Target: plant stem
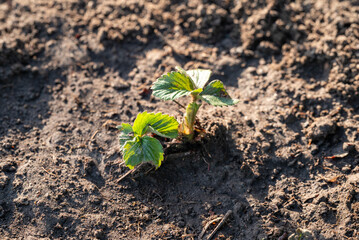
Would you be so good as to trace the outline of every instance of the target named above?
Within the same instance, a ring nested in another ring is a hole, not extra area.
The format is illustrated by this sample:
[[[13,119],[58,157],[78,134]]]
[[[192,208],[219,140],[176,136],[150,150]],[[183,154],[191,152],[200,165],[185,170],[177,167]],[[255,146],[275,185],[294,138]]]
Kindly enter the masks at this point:
[[[201,104],[197,104],[197,96],[195,95],[191,95],[192,99],[192,102],[188,104],[184,118],[184,119],[181,125],[180,126],[180,131],[183,135],[187,137],[188,140],[192,140],[194,136],[194,125],[196,117],[197,112]]]

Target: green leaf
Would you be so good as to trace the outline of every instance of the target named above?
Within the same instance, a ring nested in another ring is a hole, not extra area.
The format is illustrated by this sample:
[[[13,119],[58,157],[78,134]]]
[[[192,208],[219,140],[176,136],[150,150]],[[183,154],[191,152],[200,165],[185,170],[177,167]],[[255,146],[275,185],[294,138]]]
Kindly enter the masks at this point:
[[[159,78],[157,80],[154,84],[151,89],[153,90],[153,95],[163,100],[173,100],[182,96],[188,95],[191,91],[195,89],[193,83],[191,79],[186,73],[176,72],[173,71],[164,75],[163,75]]]
[[[136,135],[140,136],[144,135],[147,131],[148,127],[149,114],[145,111],[146,112],[139,113],[136,118],[133,125],[133,130]]]
[[[159,113],[156,114],[152,113],[143,112],[138,114],[135,121],[133,126],[133,130],[136,135],[141,136],[145,134],[150,131],[163,137],[172,138],[176,138],[178,135],[178,123],[176,119],[175,118],[165,114]]]
[[[151,132],[155,133],[163,137],[170,138],[176,138],[178,135],[178,124],[177,120],[173,117],[160,113],[159,113],[151,115],[152,119],[148,123],[151,130]]]
[[[224,88],[223,84],[222,82],[218,80],[213,80],[200,94],[200,98],[210,104],[214,106],[227,106],[236,104],[240,101],[236,99],[232,99]]]
[[[197,88],[199,89],[196,89],[192,91],[191,90],[191,94],[193,94],[197,96],[199,94],[204,90],[201,88]]]
[[[124,133],[123,131],[119,136],[120,145],[121,151],[125,145],[127,141],[130,141],[134,139],[134,136],[129,136],[129,135]]]
[[[116,127],[121,131],[126,134],[128,134],[132,132],[133,132],[132,126],[131,125],[126,123],[123,123],[119,126]]]
[[[160,167],[161,163],[163,159],[163,148],[161,144],[157,139],[147,136],[141,137],[137,136],[131,141],[127,141],[123,149],[123,156],[126,166],[132,169],[137,165],[144,162],[150,162],[156,166],[156,168]]]
[[[187,76],[190,80],[193,86],[193,89],[196,89],[195,84],[195,83],[191,77],[187,72],[188,71],[186,71],[182,68],[178,66],[175,67],[177,71],[185,76]]]
[[[208,81],[211,75],[211,71],[209,70],[201,69],[198,69],[194,70],[188,70],[187,73],[191,78],[193,81],[195,85],[195,88],[204,88],[204,87]]]
[[[128,135],[134,132],[131,125],[126,123],[123,123],[119,126],[116,127],[120,130],[121,130],[121,132],[119,136],[119,138],[121,149],[123,148],[126,142],[133,139],[135,137]]]

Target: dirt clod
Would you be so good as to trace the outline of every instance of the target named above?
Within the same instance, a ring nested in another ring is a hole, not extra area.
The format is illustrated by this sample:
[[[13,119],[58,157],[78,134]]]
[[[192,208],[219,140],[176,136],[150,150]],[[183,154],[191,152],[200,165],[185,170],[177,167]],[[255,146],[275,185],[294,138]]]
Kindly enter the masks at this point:
[[[334,134],[337,126],[334,120],[330,119],[329,119],[326,117],[321,117],[311,124],[308,128],[308,137],[314,141],[323,140],[325,140],[329,135]]]

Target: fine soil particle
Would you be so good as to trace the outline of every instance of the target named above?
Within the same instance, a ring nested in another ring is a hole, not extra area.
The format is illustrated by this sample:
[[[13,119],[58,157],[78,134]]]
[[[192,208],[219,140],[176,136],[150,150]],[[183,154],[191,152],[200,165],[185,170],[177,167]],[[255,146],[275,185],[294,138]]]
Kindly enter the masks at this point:
[[[214,1],[145,1],[123,0],[115,1],[75,0],[32,1],[12,1],[12,10],[4,0],[0,2],[0,239],[196,239],[207,223],[232,211],[231,215],[215,235],[216,239],[284,239],[305,232],[315,239],[359,239],[359,4],[349,0],[317,1],[264,0]],[[194,145],[163,141],[167,157],[158,171],[145,164],[136,173],[118,181],[128,170],[121,162],[116,126],[121,122],[132,123],[139,111],[162,112],[182,119],[182,109],[175,103],[161,101],[151,95],[150,86],[161,74],[173,70],[176,64],[186,69],[207,68],[213,71],[213,77],[223,81],[232,97],[241,100],[237,106],[217,108],[204,104],[197,115],[207,134]],[[219,224],[215,222],[208,228],[206,236]]]

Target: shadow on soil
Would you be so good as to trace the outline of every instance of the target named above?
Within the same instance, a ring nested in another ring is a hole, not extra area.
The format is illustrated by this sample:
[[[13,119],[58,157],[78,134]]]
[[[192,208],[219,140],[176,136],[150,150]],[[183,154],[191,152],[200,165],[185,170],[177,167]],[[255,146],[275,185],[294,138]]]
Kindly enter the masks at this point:
[[[124,185],[130,184],[131,187],[126,190],[135,196],[137,200],[156,210],[156,215],[164,222],[174,224],[181,228],[186,227],[189,232],[198,236],[203,228],[202,221],[207,221],[219,215],[223,215],[229,210],[233,210],[233,215],[220,232],[226,235],[231,235],[239,238],[256,239],[260,236],[264,237],[268,236],[264,227],[265,223],[261,217],[269,213],[269,209],[254,208],[253,199],[264,202],[268,194],[268,187],[275,184],[270,174],[275,166],[269,162],[259,168],[259,173],[254,173],[243,161],[242,153],[237,153],[234,157],[230,148],[234,144],[233,139],[229,139],[228,129],[220,124],[213,124],[206,138],[194,148],[188,148],[185,155],[179,157],[178,153],[169,153],[166,160],[159,169],[135,178],[134,181],[124,181]],[[284,231],[293,232],[297,226],[292,226],[279,217],[280,225],[286,226]],[[307,174],[302,175],[302,177],[307,178]]]
[[[288,199],[287,203],[275,210],[265,202],[272,197],[269,193],[269,188],[276,187],[276,183],[279,178],[295,179],[299,182],[305,182],[309,180],[310,172],[319,172],[320,166],[315,169],[304,168],[292,162],[296,159],[281,159],[269,158],[256,165],[250,162],[246,163],[242,152],[230,150],[234,144],[234,140],[230,138],[229,130],[221,124],[212,124],[209,133],[196,147],[188,148],[184,151],[190,155],[183,155],[169,151],[166,160],[158,170],[147,173],[121,183],[130,187],[125,190],[134,195],[137,200],[155,210],[155,215],[165,223],[174,224],[181,228],[185,228],[192,234],[198,237],[203,227],[202,222],[207,222],[219,215],[223,215],[231,209],[233,213],[227,224],[221,228],[220,233],[229,236],[233,236],[237,239],[277,239],[285,234],[289,235],[294,232],[298,226],[284,215],[280,209],[285,208],[302,214],[303,210]],[[312,165],[311,160],[302,157],[297,161],[307,165]],[[272,232],[265,227],[273,223],[280,231]],[[273,171],[278,168],[282,169],[281,176],[274,176]],[[207,233],[214,229],[212,227]]]

